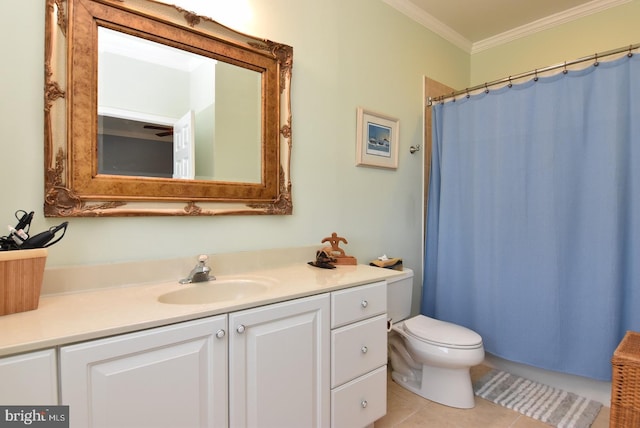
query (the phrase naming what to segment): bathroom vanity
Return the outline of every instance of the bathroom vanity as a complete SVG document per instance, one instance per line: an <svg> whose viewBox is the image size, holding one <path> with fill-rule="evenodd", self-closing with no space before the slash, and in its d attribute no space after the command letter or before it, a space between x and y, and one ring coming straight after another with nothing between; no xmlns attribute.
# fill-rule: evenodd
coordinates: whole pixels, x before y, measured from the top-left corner
<svg viewBox="0 0 640 428"><path fill-rule="evenodd" d="M4 404L64 404L70 406L71 427L98 426L206 426L353 427L370 425L386 413L386 278L398 274L392 271L360 265L339 267L333 270L316 269L303 263L259 271L260 276L272 278L275 284L269 292L232 301L197 304L168 304L158 302L158 297L184 286L172 284L141 285L42 297L39 310L0 318L0 332L12 331L19 324L26 325L25 340L3 333L0 338L0 375L6 381L0 387L0 401ZM117 299L123 307L110 312L105 308ZM65 312L66 319L60 322L49 318ZM34 373L38 373L38 380L34 385ZM205 286L216 287L214 280Z"/></svg>

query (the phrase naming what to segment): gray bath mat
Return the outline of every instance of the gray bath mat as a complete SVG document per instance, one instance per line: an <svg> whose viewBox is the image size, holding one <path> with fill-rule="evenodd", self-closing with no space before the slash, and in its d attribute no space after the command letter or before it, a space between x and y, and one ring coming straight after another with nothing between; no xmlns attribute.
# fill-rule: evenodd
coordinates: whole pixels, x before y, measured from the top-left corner
<svg viewBox="0 0 640 428"><path fill-rule="evenodd" d="M571 427L580 428L590 427L602 407L602 403L582 397L578 395L542 384L499 370L491 370L474 384L474 391L477 396L540 421L559 428Z"/></svg>

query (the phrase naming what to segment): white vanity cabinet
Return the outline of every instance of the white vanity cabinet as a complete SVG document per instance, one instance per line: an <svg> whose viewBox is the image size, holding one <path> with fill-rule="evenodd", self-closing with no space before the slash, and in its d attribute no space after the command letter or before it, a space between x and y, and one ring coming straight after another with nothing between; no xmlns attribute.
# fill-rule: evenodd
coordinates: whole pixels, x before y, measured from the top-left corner
<svg viewBox="0 0 640 428"><path fill-rule="evenodd" d="M54 348L40 351L0 358L0 404L5 405L56 405L58 400L57 389L57 373L56 354Z"/></svg>
<svg viewBox="0 0 640 428"><path fill-rule="evenodd" d="M387 351L386 306L386 281L380 281L313 295L304 292L306 296L184 322L101 338L97 338L101 330L92 330L91 334L95 339L45 350L0 358L0 404L33 405L61 404L69 406L71 428L146 428L228 427L303 428L356 428L369 426L386 413Z"/></svg>
<svg viewBox="0 0 640 428"><path fill-rule="evenodd" d="M331 293L331 428L352 428L368 426L386 414L386 387L387 375L386 371L387 353L386 282L383 281Z"/></svg>
<svg viewBox="0 0 640 428"><path fill-rule="evenodd" d="M64 347L60 348L60 376L61 404L69 405L71 427L117 427L121 428L164 427L223 427L228 425L227 410L227 315L213 317L171 325Z"/></svg>
<svg viewBox="0 0 640 428"><path fill-rule="evenodd" d="M283 302L229 314L229 410L230 426L234 428L249 427L276 427L280 428L329 427L330 402L329 371L330 298L328 293L319 295Z"/></svg>

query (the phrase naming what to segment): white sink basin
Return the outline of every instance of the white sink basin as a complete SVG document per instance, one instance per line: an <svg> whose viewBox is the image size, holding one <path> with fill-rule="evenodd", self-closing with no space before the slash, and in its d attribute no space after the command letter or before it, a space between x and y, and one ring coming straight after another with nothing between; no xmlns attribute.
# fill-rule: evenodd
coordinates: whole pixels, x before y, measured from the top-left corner
<svg viewBox="0 0 640 428"><path fill-rule="evenodd" d="M162 303L173 304L202 304L236 300L265 293L275 284L275 280L269 278L257 277L244 277L223 277L207 282L196 283L184 285L182 289L164 294L158 297L158 301Z"/></svg>

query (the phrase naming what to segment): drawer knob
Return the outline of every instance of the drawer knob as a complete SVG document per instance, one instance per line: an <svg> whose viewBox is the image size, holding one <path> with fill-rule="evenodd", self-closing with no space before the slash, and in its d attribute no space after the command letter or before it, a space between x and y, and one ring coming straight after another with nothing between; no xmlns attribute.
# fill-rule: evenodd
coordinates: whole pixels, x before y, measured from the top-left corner
<svg viewBox="0 0 640 428"><path fill-rule="evenodd" d="M241 334L244 333L245 329L245 326L242 324L241 324L237 327L236 331Z"/></svg>
<svg viewBox="0 0 640 428"><path fill-rule="evenodd" d="M225 330L221 329L216 332L216 336L219 340L220 339L224 337L226 333Z"/></svg>
<svg viewBox="0 0 640 428"><path fill-rule="evenodd" d="M365 354L368 352L368 348L365 346L364 345L361 349L361 351L364 355Z"/></svg>
<svg viewBox="0 0 640 428"><path fill-rule="evenodd" d="M361 303L361 305L364 309L365 308L368 306L368 302L367 300L363 300Z"/></svg>
<svg viewBox="0 0 640 428"><path fill-rule="evenodd" d="M364 408L366 408L368 406L368 402L365 400L364 399L361 403L361 407Z"/></svg>

